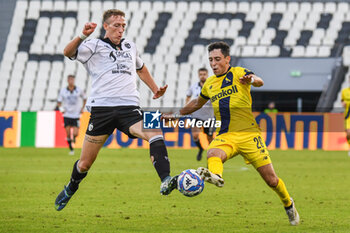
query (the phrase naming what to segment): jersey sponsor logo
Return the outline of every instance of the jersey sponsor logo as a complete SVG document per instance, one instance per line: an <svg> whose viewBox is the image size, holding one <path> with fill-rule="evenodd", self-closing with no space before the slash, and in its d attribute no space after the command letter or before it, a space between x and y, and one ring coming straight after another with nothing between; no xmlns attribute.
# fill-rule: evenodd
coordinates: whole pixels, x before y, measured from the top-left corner
<svg viewBox="0 0 350 233"><path fill-rule="evenodd" d="M93 123L90 123L88 127L88 130L91 131L93 130Z"/></svg>
<svg viewBox="0 0 350 233"><path fill-rule="evenodd" d="M111 51L109 55L109 58L113 60L114 63L117 59L123 58L121 59L132 60L132 57L130 53L129 52L121 51Z"/></svg>
<svg viewBox="0 0 350 233"><path fill-rule="evenodd" d="M213 102L220 99L228 96L238 92L238 90L235 84L234 86L230 86L232 87L228 89L222 89L221 92L211 97L211 102Z"/></svg>

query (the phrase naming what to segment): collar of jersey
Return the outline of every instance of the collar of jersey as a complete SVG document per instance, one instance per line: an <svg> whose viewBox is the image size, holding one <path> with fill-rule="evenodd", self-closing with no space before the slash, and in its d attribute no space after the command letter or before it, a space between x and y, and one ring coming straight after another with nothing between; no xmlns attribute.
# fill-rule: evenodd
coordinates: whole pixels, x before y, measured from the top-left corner
<svg viewBox="0 0 350 233"><path fill-rule="evenodd" d="M111 48L122 50L122 49L121 45L124 40L124 38L122 38L119 44L115 44L108 38L101 38L101 40L111 45L113 47Z"/></svg>
<svg viewBox="0 0 350 233"><path fill-rule="evenodd" d="M217 76L216 77L218 78L224 76L229 72L232 67L230 65L228 69L224 74Z"/></svg>
<svg viewBox="0 0 350 233"><path fill-rule="evenodd" d="M73 90L71 91L67 85L67 90L71 92L73 92L75 89L76 91L76 86L74 86Z"/></svg>

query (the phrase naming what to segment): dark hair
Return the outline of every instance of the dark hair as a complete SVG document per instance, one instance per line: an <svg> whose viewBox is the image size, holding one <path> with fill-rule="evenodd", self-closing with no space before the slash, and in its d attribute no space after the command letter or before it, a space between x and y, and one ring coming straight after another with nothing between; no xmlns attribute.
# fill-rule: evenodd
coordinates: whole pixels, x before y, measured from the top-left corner
<svg viewBox="0 0 350 233"><path fill-rule="evenodd" d="M117 15L124 17L125 17L125 13L123 11L115 9L110 9L106 11L105 11L103 15L103 22L107 22L105 21L110 18L112 16L119 16Z"/></svg>
<svg viewBox="0 0 350 233"><path fill-rule="evenodd" d="M198 73L202 71L208 72L208 69L204 67L198 69Z"/></svg>
<svg viewBox="0 0 350 233"><path fill-rule="evenodd" d="M223 53L224 57L226 57L230 55L230 48L228 44L222 41L218 41L220 42L214 42L210 44L209 44L208 48L208 52L210 52L214 50L215 49L221 49L222 55Z"/></svg>
<svg viewBox="0 0 350 233"><path fill-rule="evenodd" d="M75 78L75 75L70 74L66 77L68 78L72 77L70 78Z"/></svg>

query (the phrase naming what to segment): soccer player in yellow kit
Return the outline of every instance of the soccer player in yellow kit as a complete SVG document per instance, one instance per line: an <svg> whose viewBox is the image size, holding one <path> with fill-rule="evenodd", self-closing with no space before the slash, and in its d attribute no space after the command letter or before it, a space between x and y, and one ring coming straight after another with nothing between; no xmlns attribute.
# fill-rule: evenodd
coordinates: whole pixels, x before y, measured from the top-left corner
<svg viewBox="0 0 350 233"><path fill-rule="evenodd" d="M346 88L344 88L341 93L341 98L342 104L344 108L344 114L346 137L347 141L350 147L350 87ZM350 155L350 150L349 148L348 155L349 157Z"/></svg>
<svg viewBox="0 0 350 233"><path fill-rule="evenodd" d="M208 48L210 65L215 75L208 78L204 84L200 96L187 104L177 113L181 115L187 115L199 109L209 100L212 102L216 119L221 121L221 127L217 129L217 137L209 144L207 155L208 168L201 167L197 169L198 174L206 181L220 187L224 186L224 181L222 177L223 171L223 163L229 159L239 154L243 156L246 162L253 165L267 184L275 191L280 198L284 206L291 225L299 225L299 215L282 179L277 176L273 168L267 148L264 141L261 136L260 129L256 122L251 110L252 101L250 93L251 85L258 87L263 86L263 80L247 69L240 67L231 67L229 63L230 61L230 50L228 45L224 42L213 42Z"/></svg>

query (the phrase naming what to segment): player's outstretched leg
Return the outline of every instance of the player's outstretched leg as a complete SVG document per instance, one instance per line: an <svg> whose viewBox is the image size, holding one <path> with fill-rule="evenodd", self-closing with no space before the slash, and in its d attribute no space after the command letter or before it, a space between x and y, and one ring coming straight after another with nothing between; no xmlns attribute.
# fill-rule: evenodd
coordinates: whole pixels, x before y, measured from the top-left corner
<svg viewBox="0 0 350 233"><path fill-rule="evenodd" d="M267 164L257 168L257 170L260 174L266 183L270 186L272 190L274 190L279 197L283 204L289 219L291 225L298 225L300 220L299 214L298 213L295 207L293 200L290 196L285 185L285 184L281 178L277 177L277 176L273 168L272 163L268 163L270 164Z"/></svg>
<svg viewBox="0 0 350 233"><path fill-rule="evenodd" d="M223 171L223 161L225 161L227 157L225 152L223 150L216 148L212 148L208 150L207 158L208 168L200 167L197 170L197 172L201 177L204 181L208 182L217 186L218 187L223 187L224 185L224 181L222 177Z"/></svg>
<svg viewBox="0 0 350 233"><path fill-rule="evenodd" d="M64 189L60 192L55 201L55 209L58 211L62 210L67 204L73 195L77 190L79 186L79 183L86 177L87 173L88 172L80 172L78 166L78 164L79 160L77 160L74 165L70 181L67 186L64 186Z"/></svg>
<svg viewBox="0 0 350 233"><path fill-rule="evenodd" d="M287 215L289 219L290 224L294 226L298 225L300 221L300 219L299 215L295 206L294 200L291 197L291 201L292 203L289 207L285 207L285 210Z"/></svg>
<svg viewBox="0 0 350 233"><path fill-rule="evenodd" d="M170 164L167 151L165 144L164 139L162 135L156 135L149 139L150 147L150 156L153 164L161 180L160 191L161 195L167 195L171 193L177 186L177 176L175 177L171 177L170 174Z"/></svg>

